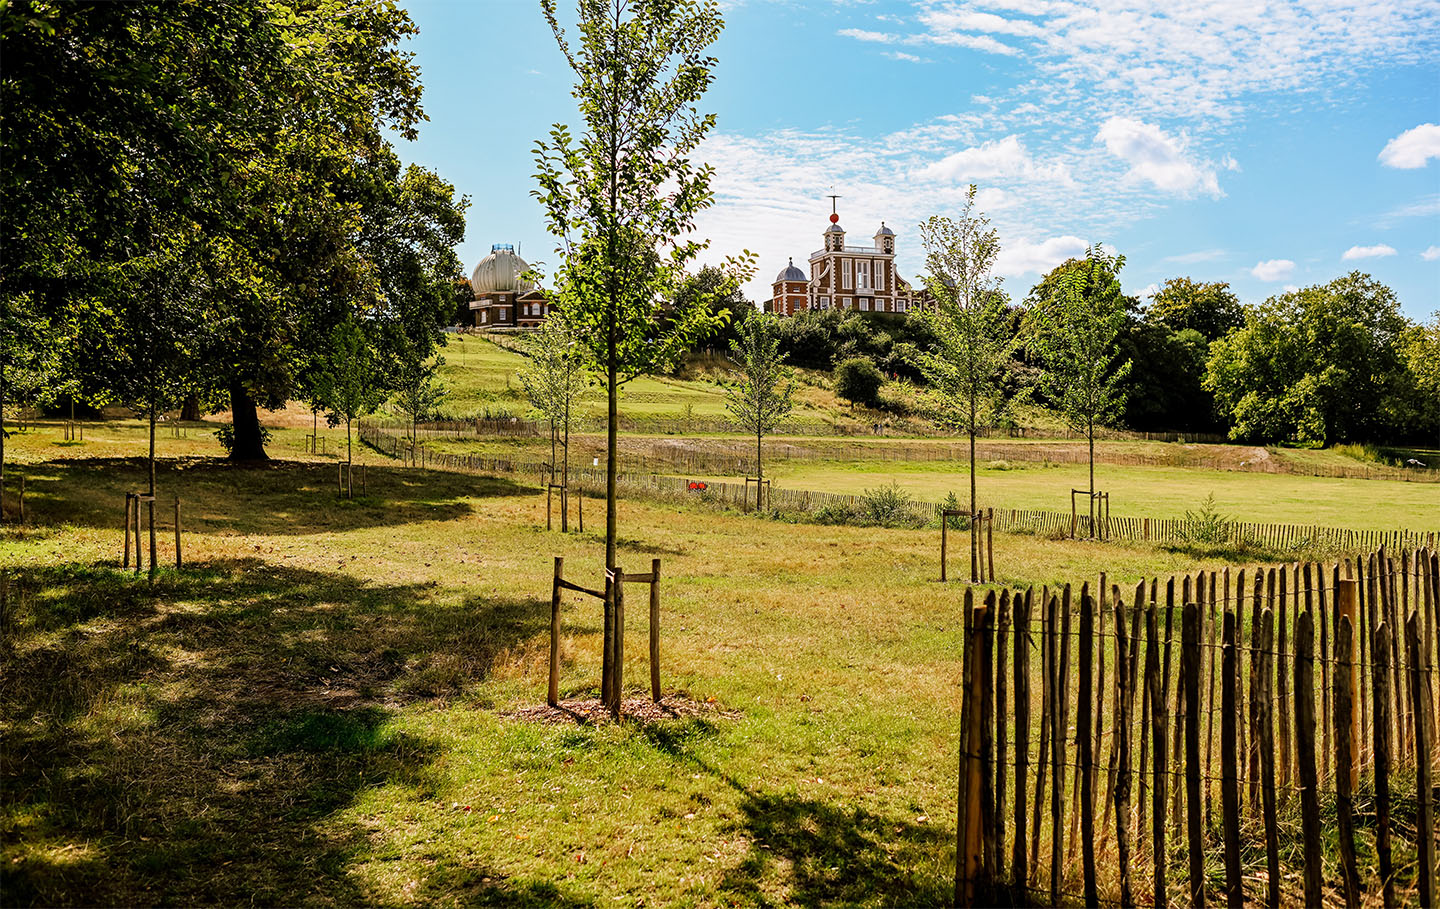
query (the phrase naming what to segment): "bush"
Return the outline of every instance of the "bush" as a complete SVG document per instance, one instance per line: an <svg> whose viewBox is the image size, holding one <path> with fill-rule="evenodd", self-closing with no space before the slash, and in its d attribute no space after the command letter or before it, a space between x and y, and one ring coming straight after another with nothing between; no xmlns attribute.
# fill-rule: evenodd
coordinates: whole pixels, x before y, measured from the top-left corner
<svg viewBox="0 0 1440 909"><path fill-rule="evenodd" d="M885 379L872 361L862 357L854 357L841 362L835 369L834 376L836 393L840 397L854 404L873 406L878 402L878 395Z"/></svg>
<svg viewBox="0 0 1440 909"><path fill-rule="evenodd" d="M863 523L859 509L847 503L837 502L829 502L816 509L813 514L813 519L816 523L824 525L850 525Z"/></svg>
<svg viewBox="0 0 1440 909"><path fill-rule="evenodd" d="M1229 542L1231 526L1231 520L1216 509L1213 494L1209 494L1202 503L1198 512L1187 511L1181 534L1184 543L1199 546L1218 546Z"/></svg>
<svg viewBox="0 0 1440 909"><path fill-rule="evenodd" d="M232 424L222 424L215 429L215 437L226 453L227 457L233 455L234 445L234 429ZM260 438L262 446L267 446L271 443L272 433L262 425L259 429Z"/></svg>
<svg viewBox="0 0 1440 909"><path fill-rule="evenodd" d="M901 526L917 526L921 521L914 508L914 499L896 483L888 485L865 490L861 495L861 513L871 523L886 527Z"/></svg>

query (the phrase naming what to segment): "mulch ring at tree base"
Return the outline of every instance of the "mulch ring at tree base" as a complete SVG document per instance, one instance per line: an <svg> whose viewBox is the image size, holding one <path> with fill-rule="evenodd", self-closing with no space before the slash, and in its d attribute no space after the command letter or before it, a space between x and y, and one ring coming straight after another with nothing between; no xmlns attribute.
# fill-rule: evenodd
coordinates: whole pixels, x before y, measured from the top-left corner
<svg viewBox="0 0 1440 909"><path fill-rule="evenodd" d="M729 719L739 718L741 711L723 709L713 702L697 702L685 696L664 696L659 704L647 697L622 700L620 720L647 723L665 720L700 716ZM555 707L543 704L522 708L507 715L526 721L549 723L567 723L597 725L613 721L611 713L597 698L563 700Z"/></svg>

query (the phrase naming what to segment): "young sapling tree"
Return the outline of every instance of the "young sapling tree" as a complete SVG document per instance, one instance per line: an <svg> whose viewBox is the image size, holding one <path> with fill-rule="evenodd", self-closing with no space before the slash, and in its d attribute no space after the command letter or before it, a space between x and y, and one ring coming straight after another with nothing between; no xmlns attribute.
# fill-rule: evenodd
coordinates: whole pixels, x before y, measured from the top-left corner
<svg viewBox="0 0 1440 909"><path fill-rule="evenodd" d="M792 372L784 366L785 356L779 351L779 329L774 315L756 313L746 318L738 328L738 338L731 342L730 360L740 374L739 381L725 387L726 408L735 424L743 431L756 437L757 511L760 507L763 484L762 444L764 435L773 431L781 420L792 412L795 386Z"/></svg>

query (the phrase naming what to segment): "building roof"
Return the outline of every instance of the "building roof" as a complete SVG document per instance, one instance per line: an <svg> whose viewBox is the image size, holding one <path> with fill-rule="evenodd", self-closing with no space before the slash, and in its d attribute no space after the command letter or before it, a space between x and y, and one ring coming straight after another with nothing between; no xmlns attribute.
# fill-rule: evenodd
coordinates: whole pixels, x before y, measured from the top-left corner
<svg viewBox="0 0 1440 909"><path fill-rule="evenodd" d="M844 231L842 227L837 223L833 223L827 227L825 232L828 233L834 232L839 233L843 233Z"/></svg>
<svg viewBox="0 0 1440 909"><path fill-rule="evenodd" d="M881 225L875 236L895 236L894 232L885 226L884 222L882 221Z"/></svg>
<svg viewBox="0 0 1440 909"><path fill-rule="evenodd" d="M808 279L805 273L793 264L793 257L791 257L788 265L776 275L775 282L807 281Z"/></svg>
<svg viewBox="0 0 1440 909"><path fill-rule="evenodd" d="M527 263L517 255L508 244L495 244L490 255L481 260L472 273L471 284L476 296L491 293L529 292L535 289L534 283L521 277L528 268Z"/></svg>

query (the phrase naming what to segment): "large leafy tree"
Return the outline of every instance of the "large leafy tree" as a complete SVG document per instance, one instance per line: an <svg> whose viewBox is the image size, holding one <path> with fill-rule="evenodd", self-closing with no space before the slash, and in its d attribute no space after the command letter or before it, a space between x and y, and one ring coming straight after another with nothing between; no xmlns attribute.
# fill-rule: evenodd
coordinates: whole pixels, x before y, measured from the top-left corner
<svg viewBox="0 0 1440 909"><path fill-rule="evenodd" d="M1416 436L1440 443L1440 311L1435 311L1427 324L1414 326L1405 345L1405 357L1412 379L1410 384L1413 415L1408 423Z"/></svg>
<svg viewBox="0 0 1440 909"><path fill-rule="evenodd" d="M158 0L54 4L17 0L0 8L4 66L0 73L0 126L8 158L0 184L0 235L7 249L7 266L0 274L0 301L30 294L56 323L99 322L83 311L112 305L104 296L125 281L110 274L162 254L163 221L193 221L212 249L201 281L216 318L200 371L207 400L228 398L235 418L235 457L263 457L256 405L277 406L296 393L307 365L324 354L331 327L357 311L414 329L398 312L422 313L437 271L447 283L460 268L431 242L438 236L453 246L463 204L431 173L401 170L386 131L413 138L420 119L418 71L398 43L415 30L403 10L380 0L223 0L202 4ZM418 286L407 262L428 271Z"/></svg>
<svg viewBox="0 0 1440 909"><path fill-rule="evenodd" d="M37 308L32 297L26 296L0 301L0 523L4 523L3 500L5 469L5 441L8 436L4 417L6 406L12 403L34 405L45 400L48 389L54 387L63 342L60 331Z"/></svg>
<svg viewBox="0 0 1440 909"><path fill-rule="evenodd" d="M1329 282L1280 294L1247 311L1245 326L1212 346L1205 383L1215 395L1217 406L1231 421L1231 437L1259 442L1289 440L1312 442L1380 441L1403 430L1403 405L1413 381L1405 360L1405 348L1411 329L1392 290L1366 274L1355 272Z"/></svg>
<svg viewBox="0 0 1440 909"><path fill-rule="evenodd" d="M695 216L712 203L711 167L694 163L691 157L716 120L696 107L713 78L716 61L706 52L719 36L724 22L712 0L578 0L576 40L567 37L553 0L542 0L542 9L576 78L574 91L583 125L578 136L558 123L536 147L538 190L551 232L561 240L553 299L581 341L582 351L604 381L608 407L606 566L615 567L618 397L622 383L645 372L665 369L719 321L710 304L713 298L731 293L742 272L748 273L750 257L728 260L721 271L730 278L705 291L686 279L687 268L707 245L692 236Z"/></svg>
<svg viewBox="0 0 1440 909"><path fill-rule="evenodd" d="M757 447L756 471L757 487L757 508L759 508L763 477L762 451L763 437L774 429L792 411L795 386L791 371L784 366L784 356L779 349L779 334L776 317L768 314L753 313L742 322L738 338L731 343L731 361L739 373L739 381L726 387L726 408L731 418L740 429L755 436Z"/></svg>
<svg viewBox="0 0 1440 909"><path fill-rule="evenodd" d="M1146 311L1147 319L1177 332L1189 329L1198 332L1207 342L1216 340L1244 325L1244 312L1238 298L1225 282L1198 282L1188 277L1177 277L1166 280L1160 288L1152 293Z"/></svg>
<svg viewBox="0 0 1440 909"><path fill-rule="evenodd" d="M1124 256L1108 254L1098 245L1088 248L1085 259L1071 259L1057 267L1031 291L1027 318L1029 342L1043 364L1039 383L1044 394L1074 428L1087 434L1089 460L1089 488L1094 494L1094 431L1121 416L1125 401L1123 383L1132 365L1120 356L1117 342L1125 323L1130 303L1121 290L1118 274L1124 264ZM1090 512L1090 530L1095 528L1092 496Z"/></svg>
<svg viewBox="0 0 1440 909"><path fill-rule="evenodd" d="M916 363L930 385L939 420L967 433L970 449L970 511L973 516L977 506L975 450L977 430L982 426L993 424L1004 411L1008 401L1006 377L1013 356L1021 344L1013 325L1007 299L1000 288L1001 280L990 273L1000 249L996 232L986 216L974 208L977 186L970 186L959 218L934 216L921 225L921 238L926 251L927 272L923 281L933 304L922 313L936 339L932 348L916 351ZM972 546L972 580L978 580L977 547Z"/></svg>

